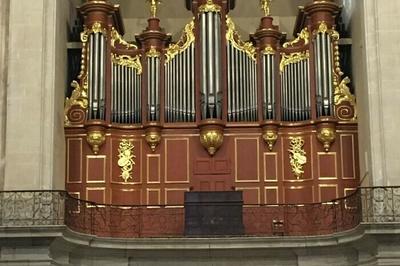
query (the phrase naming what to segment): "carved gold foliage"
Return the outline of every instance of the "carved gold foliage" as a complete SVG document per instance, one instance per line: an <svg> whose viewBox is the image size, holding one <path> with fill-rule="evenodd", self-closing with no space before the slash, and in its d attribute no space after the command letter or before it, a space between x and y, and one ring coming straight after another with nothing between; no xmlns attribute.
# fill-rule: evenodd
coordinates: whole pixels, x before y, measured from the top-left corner
<svg viewBox="0 0 400 266"><path fill-rule="evenodd" d="M167 63L173 59L176 55L183 52L184 51L195 41L194 28L195 27L194 20L191 21L191 22L186 25L183 33L179 41L175 44L170 44L166 51L166 62L164 63Z"/></svg>
<svg viewBox="0 0 400 266"><path fill-rule="evenodd" d="M133 57L126 55L120 55L112 54L112 62L115 64L128 67L131 68L133 68L137 70L137 74L141 74L142 72L142 66L140 58L140 55Z"/></svg>
<svg viewBox="0 0 400 266"><path fill-rule="evenodd" d="M148 51L147 50L146 56L150 58L153 57L155 58L160 57L160 52L153 46L152 45Z"/></svg>
<svg viewBox="0 0 400 266"><path fill-rule="evenodd" d="M104 28L102 26L100 22L97 21L93 23L90 33L101 33L105 35L107 34L107 30Z"/></svg>
<svg viewBox="0 0 400 266"><path fill-rule="evenodd" d="M111 46L115 48L115 43L117 42L124 46L125 46L126 49L133 48L137 49L138 47L136 45L129 43L122 38L122 37L114 27L113 27L111 31Z"/></svg>
<svg viewBox="0 0 400 266"><path fill-rule="evenodd" d="M290 140L291 140L289 149L288 150L289 152L290 164L292 167L292 171L296 178L298 179L302 178L302 177L304 173L304 166L307 162L306 152L305 151L303 147L304 147L305 142L303 138L301 137L291 137Z"/></svg>
<svg viewBox="0 0 400 266"><path fill-rule="evenodd" d="M79 106L83 108L83 109L87 109L88 105L88 98L87 94L88 86L86 76L83 80L84 84L82 88L79 83L76 81L72 81L71 85L74 89L72 93L70 98L66 97L65 101L64 112L64 124L69 126L70 122L68 117L68 113L72 106Z"/></svg>
<svg viewBox="0 0 400 266"><path fill-rule="evenodd" d="M285 48L292 47L296 44L303 40L304 41L304 45L307 45L309 42L310 34L307 27L306 27L299 33L298 34L297 38L292 41L284 43L283 46Z"/></svg>
<svg viewBox="0 0 400 266"><path fill-rule="evenodd" d="M280 71L283 72L286 65L293 64L309 58L309 50L302 52L297 52L289 54L281 53L282 56L280 64Z"/></svg>
<svg viewBox="0 0 400 266"><path fill-rule="evenodd" d="M128 182L129 179L132 179L132 173L133 167L135 164L134 160L136 157L133 153L134 146L131 142L131 141L126 139L122 139L119 145L118 153L118 165L121 169L121 173L120 177L125 181L123 182Z"/></svg>
<svg viewBox="0 0 400 266"><path fill-rule="evenodd" d="M213 0L207 0L206 4L203 5L199 7L199 12L202 13L212 12L219 13L221 11L221 7L220 6L213 3Z"/></svg>
<svg viewBox="0 0 400 266"><path fill-rule="evenodd" d="M262 51L263 54L266 55L274 55L276 52L274 48L270 45L267 45Z"/></svg>
<svg viewBox="0 0 400 266"><path fill-rule="evenodd" d="M227 41L231 43L235 48L241 51L246 53L249 57L255 61L256 59L256 50L252 43L250 42L243 42L240 36L236 30L236 27L232 19L228 16L226 16L226 20L227 28L226 37Z"/></svg>
<svg viewBox="0 0 400 266"><path fill-rule="evenodd" d="M357 114L356 97L351 93L349 87L346 85L351 82L349 78L345 77L338 85L336 84L338 83L334 82L335 87L334 96L334 102L335 106L338 106L344 102L348 102L353 108L354 109L354 113L353 120L357 118Z"/></svg>

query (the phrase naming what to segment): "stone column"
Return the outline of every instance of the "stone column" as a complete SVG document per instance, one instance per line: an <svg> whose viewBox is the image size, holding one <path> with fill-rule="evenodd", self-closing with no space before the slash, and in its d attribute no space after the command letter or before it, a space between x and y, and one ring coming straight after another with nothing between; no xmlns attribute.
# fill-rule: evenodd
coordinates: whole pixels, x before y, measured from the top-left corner
<svg viewBox="0 0 400 266"><path fill-rule="evenodd" d="M400 185L400 165L399 161L400 153L397 134L400 129L399 117L400 109L400 59L398 45L400 41L400 27L398 17L400 13L400 1L390 0L384 2L372 0L357 1L356 12L353 18L353 61L358 63L353 66L355 77L354 81L357 92L359 120L360 150L361 171L370 177L365 184L379 186Z"/></svg>
<svg viewBox="0 0 400 266"><path fill-rule="evenodd" d="M63 110L67 60L66 42L67 38L67 22L70 10L69 6L70 2L63 0L10 0L9 35L8 62L8 76L6 131L6 148L4 189L16 190L21 189L63 189L64 183L65 160L64 155Z"/></svg>
<svg viewBox="0 0 400 266"><path fill-rule="evenodd" d="M5 164L5 136L6 128L7 92L7 60L8 38L8 30L9 8L9 0L2 0L0 3L0 190L2 190L4 186Z"/></svg>

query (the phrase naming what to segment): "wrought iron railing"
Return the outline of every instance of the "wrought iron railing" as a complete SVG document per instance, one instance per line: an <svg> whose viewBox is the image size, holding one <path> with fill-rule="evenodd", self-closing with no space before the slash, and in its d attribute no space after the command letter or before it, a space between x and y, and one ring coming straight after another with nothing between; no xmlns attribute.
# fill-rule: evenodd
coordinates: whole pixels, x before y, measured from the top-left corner
<svg viewBox="0 0 400 266"><path fill-rule="evenodd" d="M184 208L171 208L171 206L128 206L99 204L74 198L64 191L52 191L6 191L0 192L0 226L6 227L15 226L34 226L65 225L73 231L92 235L108 237L184 237ZM354 228L361 223L400 223L400 187L364 187L357 190L349 196L323 203L308 204L260 205L246 205L243 209L243 221L246 235L253 236L270 236L274 235L293 236L325 235L344 231Z"/></svg>

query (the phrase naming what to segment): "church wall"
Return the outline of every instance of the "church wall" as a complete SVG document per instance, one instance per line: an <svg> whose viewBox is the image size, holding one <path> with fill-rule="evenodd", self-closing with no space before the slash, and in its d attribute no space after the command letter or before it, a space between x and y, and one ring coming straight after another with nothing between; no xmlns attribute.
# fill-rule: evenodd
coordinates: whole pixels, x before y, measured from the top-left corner
<svg viewBox="0 0 400 266"><path fill-rule="evenodd" d="M362 172L368 172L372 179L369 185L400 185L400 166L398 162L399 152L397 142L398 125L400 108L400 93L398 84L400 80L400 58L398 54L398 44L400 40L400 27L398 17L400 6L400 2L395 0L387 1L383 4L374 0L364 0L361 6L355 8L362 12L359 22L354 23L353 36L355 43L355 57L357 63L353 68L357 74L356 83L360 117L360 140L362 149L360 153L362 164ZM358 34L356 30L361 30L362 34Z"/></svg>
<svg viewBox="0 0 400 266"><path fill-rule="evenodd" d="M6 102L7 70L7 58L8 36L8 30L9 8L9 0L0 1L0 189L2 189L4 185L5 156L5 134L6 112Z"/></svg>
<svg viewBox="0 0 400 266"><path fill-rule="evenodd" d="M64 189L64 169L65 155L63 128L63 115L62 108L64 100L66 64L67 19L70 11L68 0L46 0L36 1L33 5L31 0L10 0L8 67L7 107L6 126L6 149L4 190L21 189Z"/></svg>

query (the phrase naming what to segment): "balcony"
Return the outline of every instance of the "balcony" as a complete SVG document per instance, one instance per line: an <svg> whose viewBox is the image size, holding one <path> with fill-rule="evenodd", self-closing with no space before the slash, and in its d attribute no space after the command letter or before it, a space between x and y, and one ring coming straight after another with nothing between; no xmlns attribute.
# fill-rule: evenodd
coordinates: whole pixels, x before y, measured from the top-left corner
<svg viewBox="0 0 400 266"><path fill-rule="evenodd" d="M173 208L169 206L127 206L103 205L74 198L64 191L2 191L0 200L1 212L0 227L24 227L65 226L71 230L80 233L101 237L135 238L154 237L173 237L180 238L184 237L184 208ZM363 187L346 197L322 203L312 204L256 205L244 205L243 210L243 221L245 229L245 236L306 236L329 235L353 229L361 223L372 224L400 223L400 187Z"/></svg>

